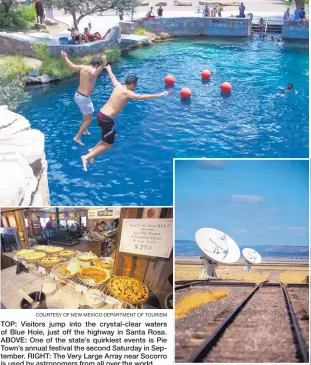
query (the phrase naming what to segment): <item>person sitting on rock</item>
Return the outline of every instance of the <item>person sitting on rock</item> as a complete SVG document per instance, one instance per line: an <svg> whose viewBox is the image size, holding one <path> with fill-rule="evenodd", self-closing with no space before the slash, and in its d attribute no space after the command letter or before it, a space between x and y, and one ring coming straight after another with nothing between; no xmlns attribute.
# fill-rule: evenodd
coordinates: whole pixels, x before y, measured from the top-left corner
<svg viewBox="0 0 311 365"><path fill-rule="evenodd" d="M102 40L105 38L101 36L99 32L96 32L93 34L90 32L88 27L85 27L84 30L84 34L87 38L88 40L92 42L96 40ZM110 30L106 33L107 34Z"/></svg>
<svg viewBox="0 0 311 365"><path fill-rule="evenodd" d="M71 37L72 37L73 44L82 44L87 43L89 42L87 37L83 34L82 34L73 27L73 28L70 29L71 33Z"/></svg>
<svg viewBox="0 0 311 365"><path fill-rule="evenodd" d="M155 15L153 12L153 8L152 6L148 12L147 11L146 17L148 18L156 16Z"/></svg>

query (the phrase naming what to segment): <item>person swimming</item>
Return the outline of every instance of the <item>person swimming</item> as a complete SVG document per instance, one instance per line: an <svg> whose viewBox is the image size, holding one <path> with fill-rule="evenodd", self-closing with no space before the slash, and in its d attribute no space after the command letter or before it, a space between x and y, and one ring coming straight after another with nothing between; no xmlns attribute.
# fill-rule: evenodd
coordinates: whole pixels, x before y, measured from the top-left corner
<svg viewBox="0 0 311 365"><path fill-rule="evenodd" d="M124 108L131 99L138 100L149 100L169 95L167 91L157 94L136 94L134 91L138 83L138 79L134 74L127 77L124 86L119 82L114 75L109 64L105 67L113 85L114 89L107 103L102 107L97 115L97 120L98 124L101 129L101 139L94 148L90 149L88 154L81 156L82 163L84 171L87 171L87 162L93 163L95 157L100 155L110 150L112 147L116 136L115 123L114 119L122 112Z"/></svg>
<svg viewBox="0 0 311 365"><path fill-rule="evenodd" d="M293 85L292 83L288 83L287 87L286 88L283 93L280 93L276 94L276 96L283 97L287 94L291 93L298 94L298 91L294 89Z"/></svg>
<svg viewBox="0 0 311 365"><path fill-rule="evenodd" d="M107 64L106 56L102 56L102 63L100 66L100 60L96 57L92 58L89 65L77 65L71 62L68 57L66 52L61 51L61 56L65 61L68 66L72 69L80 73L80 80L78 90L76 91L74 99L80 110L83 116L82 124L77 134L74 138L74 141L81 145L84 145L81 140L82 134L86 134L90 135L87 129L93 119L94 107L91 99L91 95L93 91L97 78Z"/></svg>

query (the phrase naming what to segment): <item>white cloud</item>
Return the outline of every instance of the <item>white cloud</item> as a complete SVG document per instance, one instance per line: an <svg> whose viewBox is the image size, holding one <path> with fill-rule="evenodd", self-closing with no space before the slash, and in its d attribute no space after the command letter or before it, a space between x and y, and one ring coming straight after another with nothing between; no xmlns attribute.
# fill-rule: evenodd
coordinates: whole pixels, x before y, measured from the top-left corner
<svg viewBox="0 0 311 365"><path fill-rule="evenodd" d="M248 230L244 228L240 228L242 229L237 230L237 233L248 233Z"/></svg>
<svg viewBox="0 0 311 365"><path fill-rule="evenodd" d="M235 201L239 202L256 203L262 202L266 200L265 197L261 196L253 195L232 195L232 199Z"/></svg>
<svg viewBox="0 0 311 365"><path fill-rule="evenodd" d="M303 232L309 229L309 227L307 226L283 226L285 227L279 226L271 226L266 229L268 230L275 231L279 231L283 230L289 231L295 233Z"/></svg>
<svg viewBox="0 0 311 365"><path fill-rule="evenodd" d="M308 230L309 227L307 226L290 226L285 228L288 230L294 232L302 232Z"/></svg>

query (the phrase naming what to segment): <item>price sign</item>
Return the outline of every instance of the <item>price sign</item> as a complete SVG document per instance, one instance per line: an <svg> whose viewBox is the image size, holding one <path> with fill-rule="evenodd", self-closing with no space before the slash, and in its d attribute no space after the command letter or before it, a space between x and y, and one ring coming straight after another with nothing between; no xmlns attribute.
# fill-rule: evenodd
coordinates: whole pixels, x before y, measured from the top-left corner
<svg viewBox="0 0 311 365"><path fill-rule="evenodd" d="M13 257L14 261L18 261L18 257L16 256Z"/></svg>
<svg viewBox="0 0 311 365"><path fill-rule="evenodd" d="M44 267L39 266L38 268L38 272L44 274L45 274L45 270L46 271Z"/></svg>
<svg viewBox="0 0 311 365"><path fill-rule="evenodd" d="M26 261L22 260L21 259L22 266L23 264L26 268L27 266L27 265Z"/></svg>
<svg viewBox="0 0 311 365"><path fill-rule="evenodd" d="M122 225L122 232L119 251L139 255L155 257L169 258L173 244L173 219L124 219Z"/></svg>
<svg viewBox="0 0 311 365"><path fill-rule="evenodd" d="M80 293L86 293L87 291L87 287L86 287L82 285L77 284L76 286L75 284L75 290Z"/></svg>

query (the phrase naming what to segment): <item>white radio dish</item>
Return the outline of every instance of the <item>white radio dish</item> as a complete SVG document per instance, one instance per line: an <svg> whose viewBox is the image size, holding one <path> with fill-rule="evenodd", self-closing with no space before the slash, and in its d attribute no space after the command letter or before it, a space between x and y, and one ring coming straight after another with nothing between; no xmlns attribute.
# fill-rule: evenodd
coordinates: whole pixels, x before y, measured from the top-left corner
<svg viewBox="0 0 311 365"><path fill-rule="evenodd" d="M204 267L199 277L201 280L206 278L211 279L217 279L216 268L219 263L223 263L227 264L236 262L240 257L240 250L238 246L235 241L223 232L216 229L210 228L201 228L196 232L195 237L196 242L198 246L204 255Z"/></svg>
<svg viewBox="0 0 311 365"><path fill-rule="evenodd" d="M256 250L249 248L245 248L242 250L242 254L245 259L245 271L251 271L251 265L254 264L259 264L262 260L261 256Z"/></svg>

